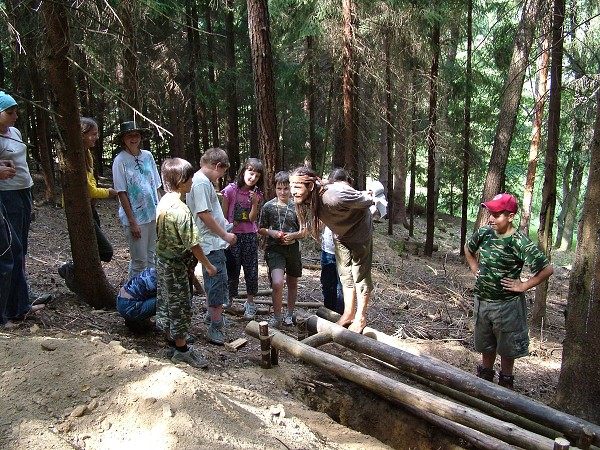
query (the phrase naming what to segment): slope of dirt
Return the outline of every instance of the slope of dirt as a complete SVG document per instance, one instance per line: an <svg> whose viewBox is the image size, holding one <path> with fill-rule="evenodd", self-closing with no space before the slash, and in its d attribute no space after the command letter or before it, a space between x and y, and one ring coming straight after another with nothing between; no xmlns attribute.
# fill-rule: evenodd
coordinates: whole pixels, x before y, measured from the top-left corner
<svg viewBox="0 0 600 450"><path fill-rule="evenodd" d="M212 363L206 371L175 365L163 357L164 343L155 331L133 335L115 310L93 310L68 291L55 269L70 258L69 241L63 209L36 203L27 270L32 290L54 294L55 301L15 330L0 332L0 411L0 449L52 449L75 448L98 449L138 448L159 449L226 448L390 448L379 440L337 424L325 414L311 410L294 397L300 391L313 389L321 380L349 385L282 353L279 367L267 371L259 367L260 350L258 342L244 334L245 321L235 317L226 332L228 341L246 337L249 342L235 353L207 343L203 297L193 297L197 314L191 330L198 338L196 345ZM376 287L368 312L369 325L403 340L418 352L426 353L471 372L480 359L471 347L472 279L458 252L460 222L446 216L437 222L436 239L440 250L431 258L408 255L402 247L408 232L398 229L393 237L385 235L387 223L377 224L374 279ZM551 402L559 375L569 271L559 267L551 280L547 327L542 331L532 330L531 356L516 362L516 390L545 403ZM116 288L125 281L128 260L127 249L113 201L103 201L98 205L104 229L115 249L115 258L104 266L108 279ZM305 268L300 285L299 301L321 301L317 247L309 242L302 243ZM387 370L365 358L330 343L326 350L376 371ZM360 415L378 420L377 411L369 409L369 402L362 402ZM268 289L267 271L261 260L260 288ZM334 412L343 406L329 404L328 412L342 423L344 419ZM424 241L424 235L419 231L413 240ZM296 330L291 327L284 332L296 336ZM258 312L269 315L268 305ZM425 229L419 218L416 229Z"/></svg>

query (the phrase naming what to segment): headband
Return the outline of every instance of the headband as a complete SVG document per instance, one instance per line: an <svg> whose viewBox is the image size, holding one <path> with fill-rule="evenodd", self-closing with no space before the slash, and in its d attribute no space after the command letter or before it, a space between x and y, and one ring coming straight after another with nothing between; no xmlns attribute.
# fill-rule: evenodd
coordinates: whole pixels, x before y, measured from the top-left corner
<svg viewBox="0 0 600 450"><path fill-rule="evenodd" d="M290 176L289 178L289 182L292 183L296 182L303 183L314 182L316 181L316 177L312 177L307 175L303 175L299 176Z"/></svg>

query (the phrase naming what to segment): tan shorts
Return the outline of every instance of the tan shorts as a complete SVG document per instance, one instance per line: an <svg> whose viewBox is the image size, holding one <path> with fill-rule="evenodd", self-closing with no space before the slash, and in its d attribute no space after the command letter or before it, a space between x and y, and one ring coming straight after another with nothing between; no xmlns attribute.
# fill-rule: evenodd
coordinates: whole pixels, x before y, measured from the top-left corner
<svg viewBox="0 0 600 450"><path fill-rule="evenodd" d="M524 296L522 295L514 300L494 302L481 300L476 296L474 306L474 317L475 321L474 342L475 350L482 353L495 352L502 357L513 359L523 357L528 355L529 340L527 318L527 308Z"/></svg>
<svg viewBox="0 0 600 450"><path fill-rule="evenodd" d="M367 295L373 290L373 286L371 274L372 260L372 238L368 238L367 242L361 243L343 243L335 238L335 250L337 270L343 287L356 289L357 294L362 295Z"/></svg>

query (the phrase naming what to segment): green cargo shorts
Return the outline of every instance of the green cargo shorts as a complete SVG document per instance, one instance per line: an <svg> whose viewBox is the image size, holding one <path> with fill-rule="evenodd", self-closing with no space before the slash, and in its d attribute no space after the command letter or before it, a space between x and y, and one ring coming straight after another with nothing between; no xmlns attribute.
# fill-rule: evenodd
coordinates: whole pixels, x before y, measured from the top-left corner
<svg viewBox="0 0 600 450"><path fill-rule="evenodd" d="M523 357L528 355L529 340L527 318L527 308L524 296L522 295L512 300L495 302L482 300L475 296L474 311L475 326L474 337L475 350L482 353L495 352L502 357L513 359Z"/></svg>
<svg viewBox="0 0 600 450"><path fill-rule="evenodd" d="M289 245L274 245L266 248L265 253L265 260L270 271L277 269L283 270L287 275L299 278L302 276L302 266L301 255L298 240L294 243Z"/></svg>

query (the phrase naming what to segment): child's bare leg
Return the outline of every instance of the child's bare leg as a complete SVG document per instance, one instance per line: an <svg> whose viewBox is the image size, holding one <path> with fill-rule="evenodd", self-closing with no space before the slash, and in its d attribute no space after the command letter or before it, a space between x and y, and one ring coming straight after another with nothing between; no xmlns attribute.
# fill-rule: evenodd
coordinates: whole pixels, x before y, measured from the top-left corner
<svg viewBox="0 0 600 450"><path fill-rule="evenodd" d="M208 307L208 311L212 322L219 322L222 318L222 313L223 307L224 306L220 305L215 307L211 306Z"/></svg>
<svg viewBox="0 0 600 450"><path fill-rule="evenodd" d="M184 347L188 344L186 344L186 340L185 338L181 338L179 339L175 339L175 343L176 347Z"/></svg>
<svg viewBox="0 0 600 450"><path fill-rule="evenodd" d="M483 353L482 354L482 367L486 369L493 369L496 357L496 352L485 352ZM511 374L512 372L512 366L511 368Z"/></svg>
<svg viewBox="0 0 600 450"><path fill-rule="evenodd" d="M291 313L295 310L295 304L297 299L298 285L298 277L294 277L289 275L286 276L287 290L287 311Z"/></svg>
<svg viewBox="0 0 600 450"><path fill-rule="evenodd" d="M354 319L356 312L356 292L354 287L349 287L343 286L344 302L344 312L340 318L337 322L338 325L345 326L351 323Z"/></svg>
<svg viewBox="0 0 600 450"><path fill-rule="evenodd" d="M280 269L273 269L271 272L272 299L274 311L275 316L281 316L282 312L283 285L284 281L284 270Z"/></svg>
<svg viewBox="0 0 600 450"><path fill-rule="evenodd" d="M501 357L501 371L503 375L512 375L513 373L514 364L515 360L509 358Z"/></svg>
<svg viewBox="0 0 600 450"><path fill-rule="evenodd" d="M368 293L359 296L357 300L357 308L354 320L348 329L354 332L361 333L366 325L366 310L368 302L370 298L370 294Z"/></svg>

